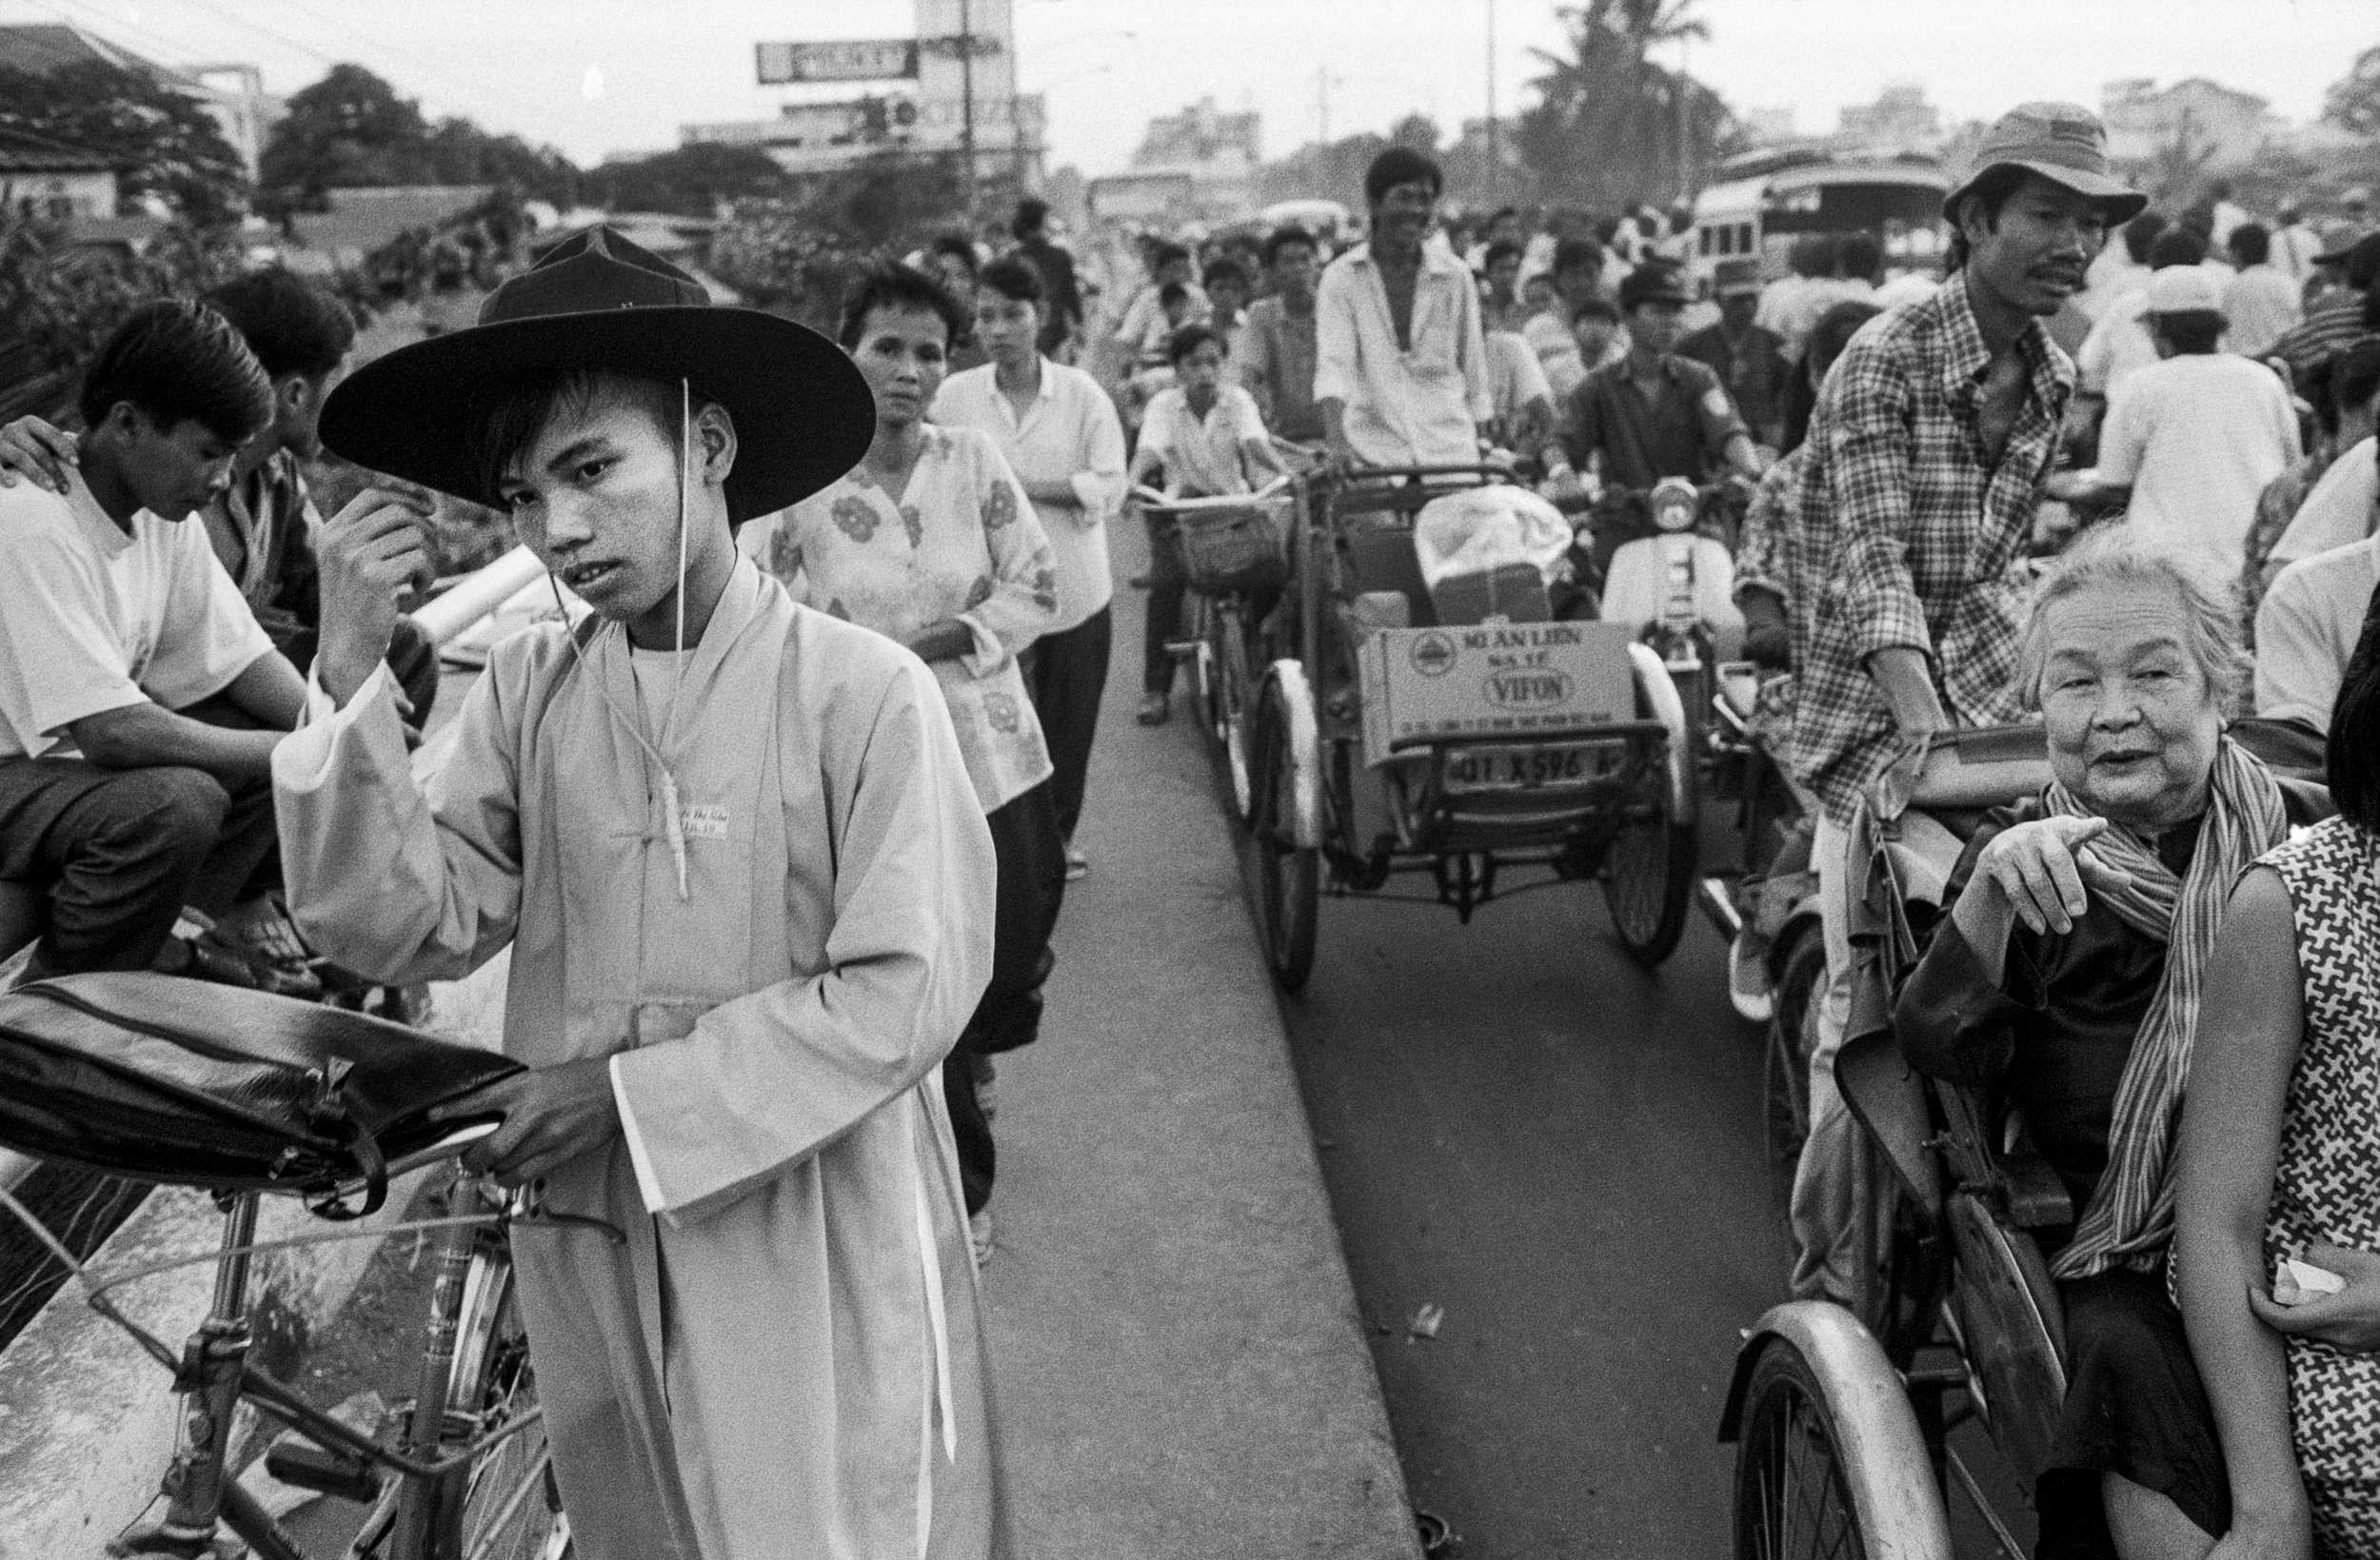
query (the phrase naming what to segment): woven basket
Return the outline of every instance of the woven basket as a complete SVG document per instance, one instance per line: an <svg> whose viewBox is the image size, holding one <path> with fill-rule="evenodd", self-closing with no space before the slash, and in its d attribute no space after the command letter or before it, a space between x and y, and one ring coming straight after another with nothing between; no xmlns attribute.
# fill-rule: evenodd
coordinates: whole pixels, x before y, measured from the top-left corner
<svg viewBox="0 0 2380 1560"><path fill-rule="evenodd" d="M1287 577L1285 530L1289 504L1285 499L1252 501L1245 504L1182 511L1177 518L1188 586L1203 594L1250 593L1280 588Z"/></svg>

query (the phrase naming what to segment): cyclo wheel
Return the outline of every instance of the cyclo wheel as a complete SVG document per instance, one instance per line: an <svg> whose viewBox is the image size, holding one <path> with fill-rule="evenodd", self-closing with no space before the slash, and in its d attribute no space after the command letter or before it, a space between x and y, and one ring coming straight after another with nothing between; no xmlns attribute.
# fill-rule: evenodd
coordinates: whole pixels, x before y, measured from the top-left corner
<svg viewBox="0 0 2380 1560"><path fill-rule="evenodd" d="M1235 820L1247 825L1255 815L1255 793L1251 762L1250 707L1253 698L1245 628L1238 610L1214 612L1215 630L1209 637L1218 643L1214 729L1218 736Z"/></svg>
<svg viewBox="0 0 2380 1560"><path fill-rule="evenodd" d="M1746 1385L1734 1504L1736 1560L1863 1560L1868 1551L1852 1495L1846 1459L1833 1411L1816 1375L1793 1341L1772 1336L1755 1361Z"/></svg>
<svg viewBox="0 0 2380 1560"><path fill-rule="evenodd" d="M453 1498L441 1504L442 1554L494 1560L532 1560L568 1554L567 1527L550 1468L551 1452L542 1420L487 1447L462 1476ZM538 1407L535 1374L519 1309L517 1280L509 1251L492 1237L475 1254L467 1270L450 1380L448 1420L457 1438L475 1440L521 1419Z"/></svg>
<svg viewBox="0 0 2380 1560"><path fill-rule="evenodd" d="M1652 806L1633 803L1613 836L1603 859L1604 894L1616 937L1632 958L1647 970L1656 967L1676 948L1688 919L1699 850L1698 835L1691 816L1696 780L1690 723L1666 670L1650 651L1640 644L1630 646L1637 676L1639 716L1661 720L1668 728L1666 754L1654 785Z"/></svg>
<svg viewBox="0 0 2380 1560"><path fill-rule="evenodd" d="M1296 844L1297 777L1290 694L1278 677L1267 681L1257 703L1253 723L1251 839L1257 854L1259 893L1259 917L1268 966L1277 985L1284 992L1298 992L1310 977L1315 957L1320 872L1319 848Z"/></svg>

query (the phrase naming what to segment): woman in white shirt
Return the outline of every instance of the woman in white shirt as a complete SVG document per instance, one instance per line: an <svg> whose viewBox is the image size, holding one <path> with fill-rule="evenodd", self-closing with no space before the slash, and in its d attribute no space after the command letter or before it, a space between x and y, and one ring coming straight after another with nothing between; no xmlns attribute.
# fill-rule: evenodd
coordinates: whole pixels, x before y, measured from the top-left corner
<svg viewBox="0 0 2380 1560"><path fill-rule="evenodd" d="M1051 784L1059 829L1065 839L1068 878L1080 877L1088 865L1074 842L1111 651L1110 574L1107 527L1125 491L1125 444L1114 405L1089 373L1049 361L1037 347L1046 316L1045 284L1037 267L1014 254L989 264L977 279L975 334L991 362L951 376L935 396L929 416L939 425L977 429L989 436L1016 473L1049 536L1057 575L1058 613L1024 659L1023 673L1055 768Z"/></svg>
<svg viewBox="0 0 2380 1560"><path fill-rule="evenodd" d="M865 276L844 308L840 338L873 392L878 423L864 461L823 491L743 528L738 546L785 584L797 601L899 641L933 668L998 854L998 893L992 977L943 1075L978 1258L989 1252L993 1144L971 1064L1037 1037L1051 934L1063 892L1063 853L1048 782L1053 769L1018 660L1057 617L1058 576L1050 543L1022 488L987 435L970 428L929 426L923 415L943 380L949 346L968 317L935 281L907 267L883 266Z"/></svg>

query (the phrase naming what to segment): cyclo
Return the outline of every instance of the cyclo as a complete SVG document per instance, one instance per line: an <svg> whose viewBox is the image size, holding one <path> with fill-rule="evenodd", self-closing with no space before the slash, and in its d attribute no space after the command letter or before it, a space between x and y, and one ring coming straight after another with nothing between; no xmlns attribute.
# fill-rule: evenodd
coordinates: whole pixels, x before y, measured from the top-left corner
<svg viewBox="0 0 2380 1560"><path fill-rule="evenodd" d="M1265 669L1252 707L1250 819L1264 946L1277 983L1296 991L1311 974L1320 893L1375 894L1398 876L1428 876L1437 900L1467 920L1515 867L1550 873L1538 885L1600 879L1616 936L1631 956L1650 968L1675 950L1689 907L1697 838L1691 726L1661 656L1621 625L1557 619L1536 564L1426 581L1416 544L1417 521L1429 504L1511 483L1500 465L1448 465L1305 475L1293 481L1288 555L1294 597L1279 617L1281 654Z"/></svg>
<svg viewBox="0 0 2380 1560"><path fill-rule="evenodd" d="M1984 812L2039 791L2052 778L2041 726L1966 729L1938 737L1904 809L1889 816L1874 798L1853 825L1853 853L1864 867L1848 899L1854 985L1835 1082L1860 1131L1853 1175L1855 1220L1853 1302L1796 1301L1773 1308L1745 1334L1723 1412L1719 1439L1738 1446L1733 1510L1737 1560L1874 1555L1903 1560L1952 1560L1947 1490L1954 1486L2010 1560L2027 1552L1986 1491L1993 1482L1952 1435L1973 1423L2027 1491L2047 1464L2068 1382L2063 1308L2036 1234L2073 1225L2076 1212L2063 1183L2027 1139L2020 1117L1994 1092L1917 1075L1905 1059L1890 1020L1893 995L1944 912L1944 886ZM2234 721L2229 732L2281 778L2292 822L2307 822L2330 811L2318 743L2289 723Z"/></svg>

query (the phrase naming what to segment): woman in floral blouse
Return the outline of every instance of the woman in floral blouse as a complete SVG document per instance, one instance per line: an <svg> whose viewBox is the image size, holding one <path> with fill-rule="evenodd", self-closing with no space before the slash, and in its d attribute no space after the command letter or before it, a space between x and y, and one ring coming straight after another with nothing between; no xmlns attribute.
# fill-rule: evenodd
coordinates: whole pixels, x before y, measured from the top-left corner
<svg viewBox="0 0 2380 1560"><path fill-rule="evenodd" d="M1064 875L1063 849L1048 782L1054 771L1017 657L1056 621L1057 584L1052 547L1019 482L985 433L928 425L922 418L947 370L949 344L966 315L936 282L910 267L885 266L865 276L843 312L841 338L873 390L878 419L874 442L862 465L795 508L746 524L738 543L804 603L900 641L934 668L998 852L1000 881L993 978L943 1075L979 1255L988 1254L993 1146L977 1082L989 1083L989 1056L1035 1038Z"/></svg>

